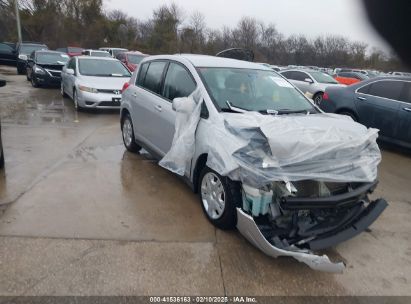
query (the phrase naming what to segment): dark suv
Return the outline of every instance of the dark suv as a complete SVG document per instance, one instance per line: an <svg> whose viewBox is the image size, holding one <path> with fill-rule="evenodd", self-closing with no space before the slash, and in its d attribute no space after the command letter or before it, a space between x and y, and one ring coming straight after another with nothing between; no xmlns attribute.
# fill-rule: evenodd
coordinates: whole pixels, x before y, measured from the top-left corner
<svg viewBox="0 0 411 304"><path fill-rule="evenodd" d="M28 56L34 51L41 50L47 50L48 48L45 44L32 42L22 42L24 43L17 44L16 48L17 64L17 73L20 74L25 74Z"/></svg>

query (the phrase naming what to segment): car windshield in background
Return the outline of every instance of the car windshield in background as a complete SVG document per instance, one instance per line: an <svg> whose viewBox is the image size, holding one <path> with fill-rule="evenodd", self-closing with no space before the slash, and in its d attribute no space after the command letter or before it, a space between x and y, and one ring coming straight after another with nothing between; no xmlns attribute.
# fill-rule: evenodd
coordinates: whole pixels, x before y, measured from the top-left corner
<svg viewBox="0 0 411 304"><path fill-rule="evenodd" d="M114 57L116 57L119 53L123 53L127 51L126 49L113 49L112 52Z"/></svg>
<svg viewBox="0 0 411 304"><path fill-rule="evenodd" d="M40 64L50 64L50 65L54 64L58 64L63 65L69 60L69 56L65 54L53 53L37 53L37 63Z"/></svg>
<svg viewBox="0 0 411 304"><path fill-rule="evenodd" d="M141 55L127 55L129 62L131 62L133 64L138 64L147 56Z"/></svg>
<svg viewBox="0 0 411 304"><path fill-rule="evenodd" d="M338 84L338 82L333 78L329 75L321 72L310 72L310 74L317 82L322 83Z"/></svg>
<svg viewBox="0 0 411 304"><path fill-rule="evenodd" d="M311 103L297 90L288 82L280 76L270 71L247 69L225 68L199 68L198 70L205 82L208 90L214 100L222 110L231 110L235 107L241 109L249 111L257 111L267 113L271 111L275 111L287 113L302 112L316 112Z"/></svg>
<svg viewBox="0 0 411 304"><path fill-rule="evenodd" d="M22 54L29 55L34 51L43 50L48 48L44 45L22 45L20 49L20 53Z"/></svg>
<svg viewBox="0 0 411 304"><path fill-rule="evenodd" d="M88 76L111 77L130 77L131 75L129 71L117 60L81 59L79 61L79 70L81 75Z"/></svg>
<svg viewBox="0 0 411 304"><path fill-rule="evenodd" d="M98 57L111 57L109 53L107 52L91 52L91 56Z"/></svg>
<svg viewBox="0 0 411 304"><path fill-rule="evenodd" d="M68 50L68 52L73 53L80 53L84 50L81 48L73 47L69 47Z"/></svg>

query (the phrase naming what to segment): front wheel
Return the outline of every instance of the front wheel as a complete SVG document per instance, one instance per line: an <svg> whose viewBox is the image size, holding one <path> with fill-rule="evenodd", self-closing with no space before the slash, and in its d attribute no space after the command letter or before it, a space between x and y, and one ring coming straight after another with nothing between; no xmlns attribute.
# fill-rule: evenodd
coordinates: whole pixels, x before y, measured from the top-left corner
<svg viewBox="0 0 411 304"><path fill-rule="evenodd" d="M232 181L227 177L223 177L216 172L206 166L201 172L199 181L200 197L203 211L211 223L218 228L225 230L235 229L237 222L237 215L236 207L241 203L241 194L240 183Z"/></svg>
<svg viewBox="0 0 411 304"><path fill-rule="evenodd" d="M133 127L132 121L130 115L127 113L123 119L122 124L122 134L123 142L127 150L133 153L137 153L141 150L140 146L136 144Z"/></svg>
<svg viewBox="0 0 411 304"><path fill-rule="evenodd" d="M34 88L38 88L39 86L35 78L36 77L31 77L31 83Z"/></svg>

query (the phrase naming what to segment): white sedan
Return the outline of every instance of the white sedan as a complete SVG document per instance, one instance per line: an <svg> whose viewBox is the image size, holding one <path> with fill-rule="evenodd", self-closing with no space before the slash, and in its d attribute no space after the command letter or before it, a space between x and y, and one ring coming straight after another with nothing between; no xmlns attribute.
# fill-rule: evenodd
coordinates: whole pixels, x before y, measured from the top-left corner
<svg viewBox="0 0 411 304"><path fill-rule="evenodd" d="M68 96L74 101L74 105L77 111L83 108L93 108L116 109L120 107L121 103L121 91L124 84L130 80L131 75L128 69L117 59L85 56L71 58L62 70L61 93L64 96Z"/></svg>

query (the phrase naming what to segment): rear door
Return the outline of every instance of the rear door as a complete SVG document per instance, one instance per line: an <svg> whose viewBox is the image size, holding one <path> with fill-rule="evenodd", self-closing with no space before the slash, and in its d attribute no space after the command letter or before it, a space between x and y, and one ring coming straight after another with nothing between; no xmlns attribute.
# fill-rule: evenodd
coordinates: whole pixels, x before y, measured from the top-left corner
<svg viewBox="0 0 411 304"><path fill-rule="evenodd" d="M13 49L9 46L3 43L0 43L0 61L1 61L7 64L14 64L16 61L16 55Z"/></svg>
<svg viewBox="0 0 411 304"><path fill-rule="evenodd" d="M172 101L176 98L189 96L196 88L196 84L192 75L182 64L175 62L170 62L166 74L162 94L163 98L159 104L162 110L157 113L159 117L157 127L155 131L155 145L163 154L167 153L171 147L175 129L175 112L172 108Z"/></svg>
<svg viewBox="0 0 411 304"><path fill-rule="evenodd" d="M395 80L380 80L366 85L356 90L355 95L355 104L359 117L359 121L366 126L379 129L382 136L389 137L395 137L397 125L398 125L398 113L400 106L399 100L403 89L403 82Z"/></svg>
<svg viewBox="0 0 411 304"><path fill-rule="evenodd" d="M127 90L131 96L132 118L134 131L136 139L140 141L160 156L162 155L161 151L157 146L156 142L158 142L158 132L156 129L163 123L160 121L159 114L163 111L164 103L162 93L164 73L167 65L167 61L161 60L156 60L147 62L142 65L136 80L136 84L132 86Z"/></svg>
<svg viewBox="0 0 411 304"><path fill-rule="evenodd" d="M407 142L407 143L411 144L411 82L404 82L404 86L403 93L401 97L401 101L400 106L398 118L398 126L396 135L396 139Z"/></svg>

